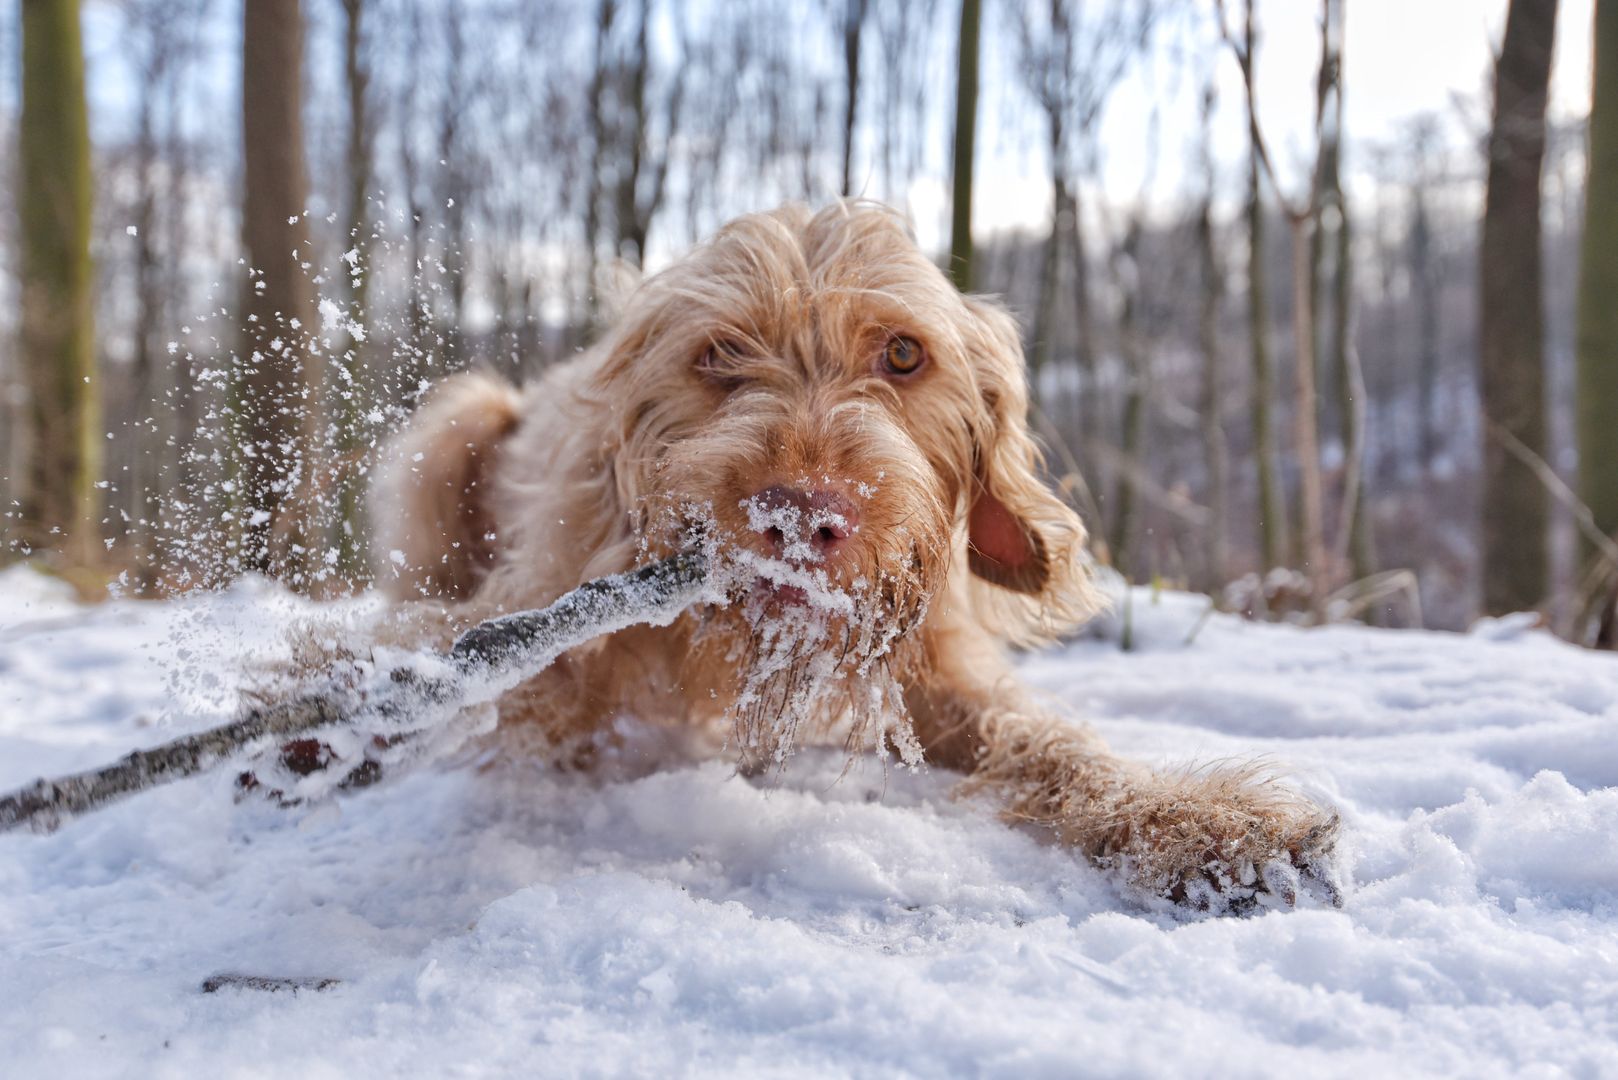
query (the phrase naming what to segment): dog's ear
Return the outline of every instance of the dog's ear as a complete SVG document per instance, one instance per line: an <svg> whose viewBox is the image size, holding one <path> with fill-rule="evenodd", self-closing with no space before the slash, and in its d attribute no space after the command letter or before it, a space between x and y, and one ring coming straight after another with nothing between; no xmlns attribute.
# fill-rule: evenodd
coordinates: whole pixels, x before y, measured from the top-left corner
<svg viewBox="0 0 1618 1080"><path fill-rule="evenodd" d="M642 281L642 270L624 259L616 257L604 261L597 266L592 279L592 284L599 310L598 315L603 326L610 326L619 322L626 312L631 298Z"/></svg>
<svg viewBox="0 0 1618 1080"><path fill-rule="evenodd" d="M1024 401L1019 393L1008 396L990 386L983 387L988 427L976 450L971 501L967 517L969 569L980 578L1008 590L1033 596L1044 594L1051 585L1056 560L1070 557L1069 549L1082 542L1083 534L1076 517L1037 476L1038 452L1026 428Z"/></svg>
<svg viewBox="0 0 1618 1080"><path fill-rule="evenodd" d="M1043 592L1050 577L1049 556L1044 540L1032 527L1007 507L989 488L987 482L980 480L981 487L972 503L968 520L969 542L969 566L973 573L993 584L1018 592L1034 595Z"/></svg>
<svg viewBox="0 0 1618 1080"><path fill-rule="evenodd" d="M378 537L376 548L387 561L379 564L379 578L400 598L436 597L451 600L469 596L494 563L499 538L490 498L494 464L502 444L518 424L518 393L513 386L489 375L461 374L440 383L381 455L379 474L370 493L372 521Z"/></svg>
<svg viewBox="0 0 1618 1080"><path fill-rule="evenodd" d="M973 475L967 521L969 570L982 580L1037 602L1025 608L1028 618L1046 628L1076 621L1093 608L1095 597L1080 559L1085 532L1078 517L1039 476L1040 454L1027 425L1028 391L1022 351L1014 322L1000 307L976 298L966 298L972 326L966 340L974 361L982 404L974 450ZM1018 638L1037 632L1031 627L1007 629Z"/></svg>

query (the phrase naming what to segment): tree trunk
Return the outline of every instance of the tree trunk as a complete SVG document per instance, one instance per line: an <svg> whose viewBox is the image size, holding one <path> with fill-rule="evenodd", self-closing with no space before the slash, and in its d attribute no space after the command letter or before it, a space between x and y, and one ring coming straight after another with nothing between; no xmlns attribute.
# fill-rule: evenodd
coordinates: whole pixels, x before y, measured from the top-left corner
<svg viewBox="0 0 1618 1080"><path fill-rule="evenodd" d="M625 73L620 109L628 113L628 129L619 129L620 151L627 159L619 171L616 196L617 254L641 269L647 255L650 228L663 202L671 157L669 147L678 137L685 83L683 58L677 58L671 67L673 85L654 97L667 106L667 128L654 137L651 121L654 96L649 92L653 63L650 47L650 24L653 16L651 0L641 0L632 61Z"/></svg>
<svg viewBox="0 0 1618 1080"><path fill-rule="evenodd" d="M1097 369L1096 323L1090 285L1089 247L1080 196L1081 188L1076 184L1068 190L1068 220L1074 275L1074 319L1076 327L1076 361L1080 377L1073 423L1088 437L1095 437L1101 430L1101 407Z"/></svg>
<svg viewBox="0 0 1618 1080"><path fill-rule="evenodd" d="M1317 425L1318 392L1316 384L1315 335L1310 298L1310 234L1318 225L1318 215L1312 212L1301 216L1289 216L1292 256L1293 296L1293 326L1295 350L1294 444L1299 474L1300 540L1303 568L1311 584L1311 607L1317 619L1324 614L1325 597L1331 582L1324 541L1323 500Z"/></svg>
<svg viewBox="0 0 1618 1080"><path fill-rule="evenodd" d="M1337 274L1334 284L1334 311L1331 359L1341 410L1341 436L1344 442L1343 541L1354 579L1363 580L1376 572L1377 564L1371 521L1367 509L1365 457L1366 391L1353 336L1355 318L1353 287L1353 222L1346 199L1341 199L1337 244Z"/></svg>
<svg viewBox="0 0 1618 1080"><path fill-rule="evenodd" d="M1585 214L1582 243L1577 338L1577 386L1580 495L1591 511L1597 528L1608 536L1618 535L1618 176L1618 0L1597 0L1595 14L1595 51Z"/></svg>
<svg viewBox="0 0 1618 1080"><path fill-rule="evenodd" d="M1253 15L1254 0L1247 0L1245 7L1243 73L1249 134L1247 193L1249 324L1252 369L1251 414L1257 481L1261 560L1261 573L1286 563L1286 507L1277 475L1277 456L1271 411L1275 393L1275 382L1269 338L1269 320L1264 218L1260 181L1260 134L1258 126L1254 72L1258 37Z"/></svg>
<svg viewBox="0 0 1618 1080"><path fill-rule="evenodd" d="M470 192L467 143L463 139L463 126L468 122L471 109L466 88L468 77L464 21L467 12L461 5L451 4L442 7L442 33L439 45L444 55L444 98L439 107L438 154L442 187L436 199L443 209L440 269L447 285L449 310L441 313L437 336L440 347L440 372L456 372L467 365L464 330L468 282L467 275L469 237L466 223Z"/></svg>
<svg viewBox="0 0 1618 1080"><path fill-rule="evenodd" d="M135 167L138 194L134 214L136 255L135 280L136 305L131 380L137 402L159 402L163 392L158 382L155 360L164 302L157 255L156 239L159 161L156 128L156 95L166 78L167 56L160 38L166 29L155 26L147 27L148 55L138 90L135 147ZM161 409L154 409L150 416L135 416L126 497L130 518L128 529L135 586L140 593L149 594L158 581L157 539L160 499L156 486L165 464L165 433L170 424ZM168 203L175 205L171 181Z"/></svg>
<svg viewBox="0 0 1618 1080"><path fill-rule="evenodd" d="M1219 326L1219 315L1223 291L1223 278L1212 228L1212 178L1210 174L1210 185L1200 205L1195 228L1200 272L1199 345L1203 362L1200 406L1199 410L1208 479L1207 499L1210 510L1205 571L1209 590L1216 592L1227 580L1227 452L1220 392L1223 360Z"/></svg>
<svg viewBox="0 0 1618 1080"><path fill-rule="evenodd" d="M404 248L407 258L404 292L406 300L406 340L391 377L381 380L396 404L413 403L420 395L419 387L432 377L429 307L423 280L427 248L425 236L428 210L423 198L425 165L413 138L403 137L396 140L406 214ZM404 14L406 51L411 55L424 55L428 39L421 5L411 5ZM403 114L411 119L406 127L413 128L422 111L423 79L406 76L401 91Z"/></svg>
<svg viewBox="0 0 1618 1080"><path fill-rule="evenodd" d="M1483 604L1489 615L1538 608L1548 593L1548 495L1530 464L1490 428L1495 425L1542 459L1547 449L1541 262L1541 172L1545 143L1545 113L1557 8L1556 0L1511 0L1497 68L1481 248L1480 388L1485 431L1482 526Z"/></svg>
<svg viewBox="0 0 1618 1080"><path fill-rule="evenodd" d="M649 38L650 1L641 0L633 60L624 74L620 111L629 113L629 132L620 134L624 141L621 148L627 159L619 169L615 215L617 238L615 254L638 268L644 264L646 236L639 210L639 191L648 122Z"/></svg>
<svg viewBox="0 0 1618 1080"><path fill-rule="evenodd" d="M981 16L981 0L962 0L958 44L957 94L953 153L951 241L949 271L952 278L962 293L973 289L972 197L979 66L979 31Z"/></svg>
<svg viewBox="0 0 1618 1080"><path fill-rule="evenodd" d="M348 120L346 155L348 190L347 220L349 241L357 252L357 258L346 268L352 317L361 324L365 320L369 278L365 246L369 224L367 192L372 176L372 139L368 93L370 77L362 52L363 28L366 0L342 0L345 16L344 51L344 81L347 94Z"/></svg>
<svg viewBox="0 0 1618 1080"><path fill-rule="evenodd" d="M1135 488L1136 478L1147 473L1144 457L1146 412L1151 376L1149 359L1140 319L1140 279L1139 256L1141 225L1138 219L1130 222L1126 236L1114 260L1114 277L1122 294L1119 321L1120 348L1127 367L1120 440L1121 461L1116 476L1110 545L1115 566L1127 580L1133 580L1143 562L1135 548L1139 499Z"/></svg>
<svg viewBox="0 0 1618 1080"><path fill-rule="evenodd" d="M616 12L616 0L599 0L596 11L594 64L586 102L591 150L584 230L588 260L586 289L591 338L599 330L600 306L598 287L602 211L606 198L604 174L609 138L606 98L609 75L609 43Z"/></svg>
<svg viewBox="0 0 1618 1080"><path fill-rule="evenodd" d="M1434 264L1432 230L1424 182L1420 180L1412 186L1412 219L1409 238L1412 284L1418 324L1417 366L1421 464L1426 471L1432 468L1438 454L1440 442L1436 412L1439 354L1438 299L1437 276Z"/></svg>
<svg viewBox="0 0 1618 1080"><path fill-rule="evenodd" d="M1345 452L1349 445L1346 403L1332 399L1339 385L1335 379L1333 336L1338 329L1335 285L1341 275L1339 227L1345 208L1340 176L1341 134L1339 33L1341 5L1334 0L1323 0L1320 24L1320 54L1316 78L1315 125L1317 139L1313 198L1314 226L1311 230L1308 267L1309 309L1314 332L1311 341L1315 356L1318 396L1317 427L1323 432L1336 420Z"/></svg>
<svg viewBox="0 0 1618 1080"><path fill-rule="evenodd" d="M244 0L243 62L244 242L252 272L246 291L238 401L242 424L238 437L244 521L242 567L284 576L295 585L307 584L301 568L313 554L314 532L307 501L313 435L318 429L312 388L320 385L316 358L307 345L316 317L312 281L300 265L310 250L305 213L308 195L301 111L303 25L299 0Z"/></svg>
<svg viewBox="0 0 1618 1080"><path fill-rule="evenodd" d="M17 204L21 221L21 348L27 394L31 452L22 486L22 518L33 534L27 540L62 552L70 563L85 565L97 558L97 489L102 441L95 353L92 288L94 273L89 250L92 192L84 67L77 0L24 0L22 7L22 108L19 128Z"/></svg>
<svg viewBox="0 0 1618 1080"><path fill-rule="evenodd" d="M365 0L342 0L344 15L344 75L348 108L346 160L348 186L347 233L354 260L341 263L348 282L350 318L363 327L367 313L369 234L367 191L373 171L368 100L369 75L362 53ZM337 433L339 456L336 466L339 472L336 522L339 571L347 581L356 582L365 577L369 561L366 540L369 531L364 512L365 476L360 464L365 452L361 428L375 390L367 368L359 359L363 341L350 334L343 355L349 376L341 392L343 416Z"/></svg>
<svg viewBox="0 0 1618 1080"><path fill-rule="evenodd" d="M843 29L845 72L845 112L842 136L842 174L841 195L846 198L852 195L852 163L858 111L862 33L865 22L868 0L847 0L848 6Z"/></svg>
<svg viewBox="0 0 1618 1080"><path fill-rule="evenodd" d="M1336 232L1328 223L1325 210L1337 206L1332 189L1335 181L1335 149L1322 145L1319 149L1318 175L1319 179L1317 211L1310 235L1307 275L1310 318L1314 331L1311 343L1316 363L1316 386L1324 386L1331 355L1329 337L1335 328L1332 319L1336 308L1326 308L1328 285L1334 285L1338 274ZM1317 429L1323 431L1329 429L1333 420L1346 419L1346 415L1325 392L1321 392L1317 404Z"/></svg>
<svg viewBox="0 0 1618 1080"><path fill-rule="evenodd" d="M1043 250L1038 303L1034 321L1032 346L1029 357L1031 373L1032 393L1036 400L1040 397L1040 377L1053 355L1056 318L1056 293L1060 275L1060 242L1063 214L1067 201L1066 183L1061 171L1059 152L1061 137L1061 118L1053 113L1048 118L1050 126L1051 179L1053 203L1050 230Z"/></svg>
<svg viewBox="0 0 1618 1080"><path fill-rule="evenodd" d="M1330 329L1325 351L1336 396L1338 429L1344 461L1338 552L1347 556L1354 580L1363 580L1375 571L1374 547L1364 494L1365 408L1363 380L1352 338L1354 318L1353 269L1353 223L1351 208L1342 188L1344 94L1343 63L1345 0L1328 0L1322 25L1321 120L1321 207L1333 210L1333 265ZM1317 220L1316 242L1323 247L1324 233Z"/></svg>
<svg viewBox="0 0 1618 1080"><path fill-rule="evenodd" d="M182 207L187 204L191 188L188 183L193 153L181 130L180 120L185 96L183 72L177 70L166 83L163 104L164 126L164 154L169 172L164 229L165 262L163 319L165 324L172 327L183 258L189 235ZM168 498L158 503L163 514L177 513L173 492L188 502L204 501L204 457L199 445L199 433L205 426L201 420L203 391L194 377L192 355L182 349L168 363L168 375L176 404L169 422L174 441L168 452L175 463L175 485ZM184 64L194 59L195 38L188 38L183 48ZM162 566L166 574L175 568L165 556ZM170 527L167 518L160 518L159 529ZM193 5L187 9L194 13L199 9Z"/></svg>

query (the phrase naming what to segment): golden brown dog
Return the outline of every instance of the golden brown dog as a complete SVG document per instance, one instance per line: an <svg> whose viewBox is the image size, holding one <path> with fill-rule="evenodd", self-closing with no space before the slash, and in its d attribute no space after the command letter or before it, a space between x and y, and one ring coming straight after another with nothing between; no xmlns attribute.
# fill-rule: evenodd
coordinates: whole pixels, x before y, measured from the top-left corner
<svg viewBox="0 0 1618 1080"><path fill-rule="evenodd" d="M1011 817L1040 823L1144 893L1217 910L1294 901L1298 885L1335 900L1329 865L1335 815L1245 769L1159 774L1116 758L1089 729L1039 713L1014 683L1005 649L1049 642L1095 609L1079 518L1038 479L1038 452L1027 430L1025 367L1013 321L993 303L958 293L888 209L844 202L812 215L799 207L744 217L630 295L618 324L598 345L521 390L484 375L459 375L439 387L386 454L372 501L393 593L470 616L542 605L589 578L619 572L701 538L745 570L733 603L704 606L667 627L627 629L569 656L501 702L502 724L528 722L560 754L574 753L623 714L724 728L744 763L779 762L799 738L839 731L852 749L881 745L969 775L969 787L999 792Z"/></svg>

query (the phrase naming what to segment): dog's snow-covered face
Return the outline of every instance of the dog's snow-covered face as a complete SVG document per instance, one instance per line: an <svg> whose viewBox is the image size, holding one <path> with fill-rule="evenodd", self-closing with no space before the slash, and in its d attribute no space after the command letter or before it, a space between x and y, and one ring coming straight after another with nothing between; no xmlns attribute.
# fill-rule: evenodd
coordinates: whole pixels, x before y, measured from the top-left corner
<svg viewBox="0 0 1618 1080"><path fill-rule="evenodd" d="M630 299L595 378L597 395L617 409L609 456L619 499L652 551L680 546L695 524L752 575L737 626L757 638L759 613L811 607L842 629L833 644L847 664L867 664L915 627L955 573L971 572L986 596L981 615L1015 640L1036 638L1045 617L1064 618L1090 597L1076 558L1084 534L1076 517L1035 476L1036 454L1025 427L1026 389L1021 352L1011 320L994 306L963 297L921 253L897 217L881 207L843 203L814 215L792 209L741 218L681 262L644 282Z"/></svg>

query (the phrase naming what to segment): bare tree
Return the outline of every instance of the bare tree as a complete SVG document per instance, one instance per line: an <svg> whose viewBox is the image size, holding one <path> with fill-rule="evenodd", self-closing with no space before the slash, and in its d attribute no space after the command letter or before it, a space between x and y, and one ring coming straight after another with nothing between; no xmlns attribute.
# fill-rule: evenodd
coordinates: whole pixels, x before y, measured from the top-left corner
<svg viewBox="0 0 1618 1080"><path fill-rule="evenodd" d="M1253 453L1259 498L1261 563L1266 570L1286 563L1286 512L1284 494L1277 473L1277 457L1272 411L1276 391L1273 359L1270 351L1265 218L1261 184L1264 155L1262 135L1258 121L1255 70L1259 40L1253 0L1245 0L1242 37L1235 40L1226 28L1222 0L1219 13L1220 27L1238 62L1244 86L1249 138L1246 210L1248 240L1248 319L1252 370L1250 408L1254 444Z"/></svg>
<svg viewBox="0 0 1618 1080"><path fill-rule="evenodd" d="M344 14L343 80L346 92L347 122L345 161L347 186L345 214L348 240L354 247L354 259L346 260L351 312L356 321L364 323L368 281L368 253L365 249L370 217L368 191L374 172L374 126L369 106L371 76L364 52L366 0L341 0Z"/></svg>
<svg viewBox="0 0 1618 1080"><path fill-rule="evenodd" d="M285 575L297 584L315 543L308 504L296 497L308 492L311 443L318 426L310 388L320 383L316 356L307 346L307 334L316 323L313 286L302 265L310 246L305 214L308 192L301 111L303 28L300 0L244 0L242 92L244 169L243 236L251 270L246 289L237 394L241 425L237 440L241 461L243 566Z"/></svg>
<svg viewBox="0 0 1618 1080"><path fill-rule="evenodd" d="M22 238L21 289L22 358L27 388L31 452L21 492L23 519L33 530L32 542L60 550L70 562L85 566L97 557L97 490L102 445L94 345L93 274L90 252L91 210L90 148L78 3L74 0L30 0L22 5L22 107L17 154L20 175L17 199Z"/></svg>
<svg viewBox="0 0 1618 1080"><path fill-rule="evenodd" d="M601 240L610 219L613 254L636 267L643 265L652 223L663 205L683 117L687 77L684 63L677 58L654 91L653 0L639 0L627 50L621 50L615 39L621 22L616 0L600 0L596 8L594 65L587 96L587 119L592 150L590 169L591 196L586 209L585 231L593 260L598 259ZM676 9L677 48L686 49L688 32L681 9ZM593 261L590 273L593 288L598 268Z"/></svg>
<svg viewBox="0 0 1618 1080"><path fill-rule="evenodd" d="M347 106L347 133L345 160L347 186L345 214L349 247L341 259L347 277L350 317L355 325L366 324L370 256L368 188L374 171L373 156L374 131L369 109L370 74L363 49L366 0L342 0L344 19L343 77ZM359 461L365 451L360 432L373 388L358 355L363 340L350 333L340 360L345 375L337 392L343 403L337 432L338 504L336 508L336 541L340 572L350 581L363 578L368 562L366 542L368 527L363 515L364 474Z"/></svg>
<svg viewBox="0 0 1618 1080"><path fill-rule="evenodd" d="M846 198L853 195L852 169L860 90L860 68L864 29L867 18L868 0L842 0L844 8L839 27L843 47L845 106L842 133L842 172L840 193Z"/></svg>
<svg viewBox="0 0 1618 1080"><path fill-rule="evenodd" d="M1364 580L1376 570L1373 540L1364 494L1365 389L1351 330L1354 316L1353 273L1353 217L1342 187L1344 88L1343 78L1344 0L1324 0L1320 29L1321 51L1317 78L1316 127L1318 135L1317 202L1311 248L1310 285L1311 312L1316 324L1330 326L1325 352L1336 394L1338 426L1344 461L1339 538L1333 553L1334 561L1349 560L1354 580ZM1328 254L1331 262L1331 290L1328 321L1324 281Z"/></svg>
<svg viewBox="0 0 1618 1080"><path fill-rule="evenodd" d="M589 187L584 228L586 245L589 253L587 292L592 323L598 318L599 304L597 294L598 260L605 200L605 173L609 150L608 106L607 97L612 73L610 43L617 12L617 0L599 0L596 6L593 67L587 94L588 134L591 150L587 183Z"/></svg>
<svg viewBox="0 0 1618 1080"><path fill-rule="evenodd" d="M731 16L708 28L708 33L686 44L686 62L692 70L706 73L707 78L696 81L688 92L686 107L695 121L688 125L688 149L685 163L687 236L693 240L703 235L716 208L715 199L726 165L735 157L731 142L742 97L739 83L759 59L747 20Z"/></svg>
<svg viewBox="0 0 1618 1080"><path fill-rule="evenodd" d="M678 137L685 85L684 66L677 62L671 66L671 82L657 100L662 101L663 130L653 132L653 104L648 93L653 71L651 43L652 0L640 0L633 48L621 76L619 106L619 155L615 209L619 254L637 267L643 266L651 225L664 200L672 157L670 144Z"/></svg>
<svg viewBox="0 0 1618 1080"><path fill-rule="evenodd" d="M161 400L167 379L160 368L161 342L173 280L164 267L158 224L160 203L172 214L178 202L175 163L161 161L159 98L174 93L172 84L183 43L183 31L172 24L174 5L163 0L131 0L123 9L130 32L128 40L139 71L133 163L136 191L133 221L135 249L135 315L131 377L135 402L155 403ZM150 412L135 417L132 424L127 499L135 584L143 593L157 585L159 570L157 546L161 508L160 478L165 471L172 417L149 403Z"/></svg>
<svg viewBox="0 0 1618 1080"><path fill-rule="evenodd" d="M1157 12L1155 3L1114 0L1102 12L1086 15L1086 5L1072 0L1050 0L1041 19L1032 7L1023 8L1018 24L1019 57L1025 80L1046 121L1046 152L1052 188L1052 218L1044 252L1039 299L1032 330L1031 362L1036 378L1050 360L1054 342L1063 235L1070 237L1075 278L1074 309L1078 338L1077 363L1087 382L1093 382L1096 354L1094 318L1089 276L1089 256L1078 183L1094 159L1093 140L1105 105L1133 56L1144 47Z"/></svg>
<svg viewBox="0 0 1618 1080"><path fill-rule="evenodd" d="M958 38L956 97L951 194L952 211L949 272L958 288L965 293L973 288L972 192L974 166L980 42L981 0L961 0L960 23Z"/></svg>
<svg viewBox="0 0 1618 1080"><path fill-rule="evenodd" d="M1210 509L1206 563L1209 587L1215 589L1227 579L1228 477L1228 452L1224 429L1222 385L1224 361L1219 322L1224 293L1224 268L1220 261L1214 235L1213 210L1216 182L1211 139L1211 118L1215 102L1215 83L1210 77L1201 96L1201 166L1206 180L1198 205L1195 226L1200 285L1198 324L1198 344L1202 359L1201 387L1199 412L1208 481L1207 503Z"/></svg>
<svg viewBox="0 0 1618 1080"><path fill-rule="evenodd" d="M1324 537L1323 490L1319 452L1316 330L1314 317L1312 235L1319 226L1322 199L1326 104L1336 77L1331 70L1337 54L1328 36L1338 23L1340 0L1322 0L1323 49L1316 117L1316 156L1303 197L1288 198L1284 193L1258 119L1252 79L1252 0L1247 0L1244 39L1234 39L1226 25L1221 1L1220 28L1242 69L1248 99L1250 138L1256 159L1280 204L1290 234L1294 357L1294 447L1299 473L1300 544L1303 568L1310 582L1310 604L1315 617L1323 617L1327 592L1333 580ZM1250 169L1250 193L1255 192Z"/></svg>
<svg viewBox="0 0 1618 1080"><path fill-rule="evenodd" d="M1411 129L1410 147L1413 165L1409 184L1411 215L1408 236L1408 254L1418 328L1417 363L1420 456L1424 468L1431 468L1438 452L1438 420L1436 414L1439 350L1438 276L1430 204L1430 189L1434 180L1432 161L1438 140L1437 119L1429 115L1418 119Z"/></svg>
<svg viewBox="0 0 1618 1080"><path fill-rule="evenodd" d="M465 5L452 3L441 7L440 38L443 60L443 97L437 108L437 206L442 208L442 235L438 267L448 288L448 311L441 312L437 337L441 341L443 370L456 370L468 363L464 351L468 248L470 244L468 214L471 197L471 176L475 168L470 146L474 79L477 71L468 61L467 21L471 15Z"/></svg>
<svg viewBox="0 0 1618 1080"><path fill-rule="evenodd" d="M882 130L879 146L885 197L897 204L910 179L921 169L926 146L925 131L928 111L927 70L926 58L930 56L938 0L876 0L876 19L881 50Z"/></svg>
<svg viewBox="0 0 1618 1080"><path fill-rule="evenodd" d="M1113 500L1113 519L1109 545L1116 568L1129 580L1139 567L1134 544L1138 515L1135 473L1143 469L1146 414L1151 378L1151 367L1141 309L1143 305L1140 259L1142 228L1138 209L1131 217L1110 261L1112 276L1119 293L1118 333L1120 350L1127 372L1121 427L1120 448L1123 468L1118 469Z"/></svg>
<svg viewBox="0 0 1618 1080"><path fill-rule="evenodd" d="M1481 239L1480 358L1481 406L1485 422L1482 533L1483 603L1490 614L1537 608L1547 598L1549 496L1527 455L1513 451L1520 447L1542 460L1548 447L1544 362L1544 319L1541 277L1541 175L1545 144L1545 114L1557 10L1556 0L1511 0L1495 73L1494 110L1488 146L1488 179Z"/></svg>
<svg viewBox="0 0 1618 1080"><path fill-rule="evenodd" d="M1595 51L1592 100L1588 136L1586 204L1582 238L1578 325L1578 428L1580 496L1592 513L1596 529L1609 536L1618 536L1618 302L1618 143L1618 1L1597 0L1595 11Z"/></svg>

